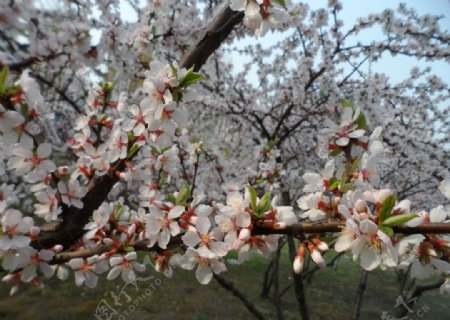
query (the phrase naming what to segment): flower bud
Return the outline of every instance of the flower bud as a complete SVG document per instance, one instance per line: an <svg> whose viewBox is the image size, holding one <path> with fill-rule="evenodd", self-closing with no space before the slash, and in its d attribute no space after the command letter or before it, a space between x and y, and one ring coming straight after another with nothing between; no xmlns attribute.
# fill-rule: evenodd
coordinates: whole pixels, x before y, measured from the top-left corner
<svg viewBox="0 0 450 320"><path fill-rule="evenodd" d="M136 229L136 224L133 223L128 229L127 234L131 236L132 235L135 233Z"/></svg>
<svg viewBox="0 0 450 320"><path fill-rule="evenodd" d="M249 240L249 239L251 235L251 233L249 229L247 228L243 228L245 229L241 229L239 235L239 240L244 241L244 242Z"/></svg>
<svg viewBox="0 0 450 320"><path fill-rule="evenodd" d="M428 255L433 257L437 257L437 253L434 248L429 248L428 251Z"/></svg>
<svg viewBox="0 0 450 320"><path fill-rule="evenodd" d="M5 276L2 279L3 282L8 282L13 280L16 276L16 274L9 274Z"/></svg>
<svg viewBox="0 0 450 320"><path fill-rule="evenodd" d="M36 226L33 226L30 230L30 235L33 237L38 236L40 232L40 228Z"/></svg>
<svg viewBox="0 0 450 320"><path fill-rule="evenodd" d="M362 199L358 199L355 203L354 207L355 207L356 210L360 213L366 212L367 211L366 202L363 200Z"/></svg>
<svg viewBox="0 0 450 320"><path fill-rule="evenodd" d="M10 296L11 296L17 293L18 292L20 287L18 283L17 285L13 286L10 291Z"/></svg>
<svg viewBox="0 0 450 320"><path fill-rule="evenodd" d="M319 266L320 268L324 268L326 265L325 261L321 254L318 250L314 249L311 253L311 257L315 264Z"/></svg>
<svg viewBox="0 0 450 320"><path fill-rule="evenodd" d="M294 260L293 265L293 269L296 274L298 274L302 272L304 265L304 258L297 255Z"/></svg>
<svg viewBox="0 0 450 320"><path fill-rule="evenodd" d="M273 228L276 229L285 229L286 227L286 223L282 222L276 222L273 224Z"/></svg>
<svg viewBox="0 0 450 320"><path fill-rule="evenodd" d="M328 245L324 242L323 242L316 238L315 238L311 240L317 248L321 251L327 251L329 249Z"/></svg>
<svg viewBox="0 0 450 320"><path fill-rule="evenodd" d="M52 249L52 251L54 251L56 253L58 253L62 251L63 250L63 246L59 244L55 245Z"/></svg>

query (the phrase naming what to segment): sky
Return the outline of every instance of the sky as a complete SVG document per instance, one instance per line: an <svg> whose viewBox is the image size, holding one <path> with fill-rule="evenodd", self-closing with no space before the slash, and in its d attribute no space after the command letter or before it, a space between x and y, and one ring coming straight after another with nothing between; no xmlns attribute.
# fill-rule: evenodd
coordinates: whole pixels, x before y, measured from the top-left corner
<svg viewBox="0 0 450 320"><path fill-rule="evenodd" d="M445 30L450 31L450 0L410 0L406 1L386 0L341 0L343 5L343 9L339 14L340 19L343 21L345 30L352 26L358 18L374 13L378 13L388 8L396 9L401 2L406 2L408 6L416 9L419 15L427 14L440 15L445 16L440 22L441 30ZM433 73L442 78L444 82L450 83L450 64L443 62L432 62L418 61L414 58L401 56L398 55L394 57L386 53L378 63L371 65L371 72L387 73L391 81L396 82L400 81L408 77L410 69L414 66L421 68L428 66L432 68ZM279 33L268 33L267 35L259 39L252 37L248 37L232 44L238 47L250 44L255 44L259 42L262 46L268 46L274 44L281 39ZM328 0L310 0L305 2L309 5L310 9L326 8ZM370 37L370 39L382 39L382 34L380 30L373 30L361 33L360 37ZM249 60L236 54L230 56L229 59L247 62ZM256 77L256 70L253 69L250 73L250 77ZM236 72L241 70L240 66L235 66ZM292 2L299 2L294 0Z"/></svg>
<svg viewBox="0 0 450 320"><path fill-rule="evenodd" d="M359 17L366 16L372 13L382 12L386 8L396 9L401 2L406 2L408 6L416 9L420 15L424 14L443 15L444 17L440 22L441 29L450 31L450 0L409 0L405 1L391 0L341 0L344 9L339 13L340 18L344 23L344 27L350 27ZM445 83L450 83L450 64L443 62L432 62L418 61L414 58L399 56L393 57L389 54L385 53L381 61L371 65L371 72L387 73L392 82L398 82L408 77L410 69L414 66L421 68L428 66L432 68L433 73L441 77ZM265 36L258 39L254 37L247 37L241 40L234 42L233 46L241 47L252 43L254 44L259 43L263 46L268 46L277 42L280 38L280 33L269 33ZM125 0L121 1L121 10L124 20L131 22L137 21L137 17L134 11ZM234 53L225 58L231 61L239 61L239 64L235 63L234 71L237 72L241 70L244 62L248 62L249 58ZM309 0L301 2L307 3L311 9L326 8L328 0ZM380 31L374 30L361 33L360 37L369 37L372 39L381 39L382 35ZM57 6L59 0L35 0L44 3L48 6L52 2ZM250 78L254 77L256 80L256 70L253 68L249 73ZM99 38L99 32L93 31L94 41ZM140 0L144 5L147 0ZM291 0L295 3L301 1L295 0Z"/></svg>

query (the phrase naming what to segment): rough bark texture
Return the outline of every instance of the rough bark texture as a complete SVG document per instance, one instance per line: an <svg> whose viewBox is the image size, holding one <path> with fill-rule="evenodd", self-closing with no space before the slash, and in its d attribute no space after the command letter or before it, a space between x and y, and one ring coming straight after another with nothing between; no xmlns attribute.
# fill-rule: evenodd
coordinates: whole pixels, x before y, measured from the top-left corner
<svg viewBox="0 0 450 320"><path fill-rule="evenodd" d="M205 63L211 54L216 50L232 31L236 25L240 23L244 17L244 12L237 12L230 9L228 5L227 5L214 20L210 23L200 41L185 54L180 63L181 67L189 68L193 67L194 71L198 71Z"/></svg>
<svg viewBox="0 0 450 320"><path fill-rule="evenodd" d="M300 223L288 226L282 229L278 229L262 226L258 226L254 228L252 233L255 235L274 234L300 235L306 233L326 233L328 232L333 233L340 232L345 227L345 223L338 222L332 223ZM415 227L405 227L399 226L393 227L394 232L406 234L446 234L450 233L450 224L442 223L429 223L431 224L426 224Z"/></svg>

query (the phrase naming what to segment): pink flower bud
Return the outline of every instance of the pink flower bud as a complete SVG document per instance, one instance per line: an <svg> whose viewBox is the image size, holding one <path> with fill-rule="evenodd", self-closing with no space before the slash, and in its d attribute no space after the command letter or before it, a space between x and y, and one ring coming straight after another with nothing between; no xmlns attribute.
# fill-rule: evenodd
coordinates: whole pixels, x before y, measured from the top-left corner
<svg viewBox="0 0 450 320"><path fill-rule="evenodd" d="M325 260L323 258L321 254L318 250L314 249L311 253L311 257L315 264L322 268L326 266Z"/></svg>
<svg viewBox="0 0 450 320"><path fill-rule="evenodd" d="M241 229L239 235L239 240L244 241L244 242L248 240L249 240L249 239L251 235L251 233L249 229L247 228L243 228L245 229Z"/></svg>
<svg viewBox="0 0 450 320"><path fill-rule="evenodd" d="M39 235L40 231L40 228L36 226L33 226L30 230L30 235L34 237L38 235Z"/></svg>
<svg viewBox="0 0 450 320"><path fill-rule="evenodd" d="M355 202L355 206L354 206L356 210L360 213L365 212L367 211L366 202L364 200L360 199L359 199Z"/></svg>
<svg viewBox="0 0 450 320"><path fill-rule="evenodd" d="M328 245L324 242L323 242L318 239L314 238L313 240L312 238L312 241L317 248L321 251L327 251L329 249Z"/></svg>
<svg viewBox="0 0 450 320"><path fill-rule="evenodd" d="M294 272L298 274L302 272L303 271L304 263L304 258L302 257L297 255L294 260L293 264L293 268Z"/></svg>
<svg viewBox="0 0 450 320"><path fill-rule="evenodd" d="M136 225L134 224L132 224L128 229L127 234L129 235L133 235L135 233L136 229Z"/></svg>
<svg viewBox="0 0 450 320"><path fill-rule="evenodd" d="M18 283L17 285L13 286L10 291L10 296L12 296L18 292L20 287Z"/></svg>
<svg viewBox="0 0 450 320"><path fill-rule="evenodd" d="M53 251L56 253L58 253L62 251L63 250L63 246L59 244L57 245L56 245L52 248L52 252Z"/></svg>
<svg viewBox="0 0 450 320"><path fill-rule="evenodd" d="M428 255L433 257L437 257L437 252L434 250L436 249L430 248L428 250Z"/></svg>
<svg viewBox="0 0 450 320"><path fill-rule="evenodd" d="M276 229L285 229L286 227L286 223L282 222L276 222L273 224L273 228Z"/></svg>
<svg viewBox="0 0 450 320"><path fill-rule="evenodd" d="M5 276L2 279L3 282L8 282L13 280L16 276L15 274L9 274Z"/></svg>

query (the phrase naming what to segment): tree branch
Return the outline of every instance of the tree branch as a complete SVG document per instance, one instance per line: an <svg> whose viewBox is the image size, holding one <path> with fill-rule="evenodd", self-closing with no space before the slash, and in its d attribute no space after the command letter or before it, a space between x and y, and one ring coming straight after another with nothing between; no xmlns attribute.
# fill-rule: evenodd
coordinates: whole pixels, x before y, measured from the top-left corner
<svg viewBox="0 0 450 320"><path fill-rule="evenodd" d="M370 273L366 270L362 270L362 273L360 282L358 288L357 295L355 301L354 308L352 316L352 320L356 320L360 319L360 313L363 299L363 295L365 291L368 279L368 274Z"/></svg>
<svg viewBox="0 0 450 320"><path fill-rule="evenodd" d="M256 318L260 320L265 320L266 318L264 316L246 296L229 281L220 276L221 275L214 274L214 278L220 286L221 286L225 289L233 293L236 297L240 299L241 301L246 307Z"/></svg>
<svg viewBox="0 0 450 320"><path fill-rule="evenodd" d="M89 192L83 199L84 206L83 209L72 207L63 206L62 222L56 230L41 233L37 241L33 241L32 246L36 248L50 248L57 244L63 245L64 249L68 249L72 245L81 238L84 232L83 228L89 221L93 213L103 202L112 188L119 179L113 172L104 176L95 178ZM244 18L244 12L234 12L227 5L214 20L208 25L206 33L198 43L185 54L180 63L180 67L189 68L194 67L194 70L199 70L209 57L220 45L226 38L236 25ZM125 161L121 160L115 168L119 171L125 170Z"/></svg>
<svg viewBox="0 0 450 320"><path fill-rule="evenodd" d="M345 223L339 222L332 223L328 222L326 223L300 223L291 225L281 229L276 229L264 226L257 226L252 230L252 234L257 235L277 234L298 235L306 233L336 233L341 231L345 227ZM406 234L446 234L450 233L450 224L444 223L428 223L430 224L425 224L415 227L411 227L397 226L393 227L394 232Z"/></svg>
<svg viewBox="0 0 450 320"><path fill-rule="evenodd" d="M231 10L227 4L224 9L219 14L209 25L206 31L199 41L184 55L179 65L186 68L194 67L194 71L198 71L206 62L210 55L216 50L232 31L236 25L240 23L244 17L244 12L239 12Z"/></svg>

